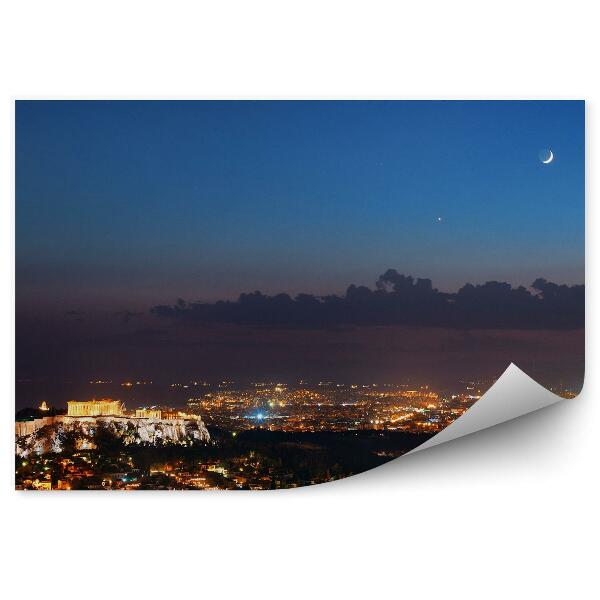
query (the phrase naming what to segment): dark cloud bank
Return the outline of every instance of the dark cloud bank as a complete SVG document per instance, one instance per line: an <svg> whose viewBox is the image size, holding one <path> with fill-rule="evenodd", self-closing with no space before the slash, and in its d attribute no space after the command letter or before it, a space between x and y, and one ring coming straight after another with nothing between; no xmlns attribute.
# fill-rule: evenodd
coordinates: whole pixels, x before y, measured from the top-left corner
<svg viewBox="0 0 600 600"><path fill-rule="evenodd" d="M325 328L349 325L400 325L462 329L574 329L584 327L585 307L585 285L559 285L540 278L532 282L531 291L521 286L514 288L507 283L493 281L480 285L466 284L455 293L445 293L433 288L431 280L402 275L393 269L389 269L377 279L375 290L362 286L350 285L344 296L329 295L320 297L308 294L300 294L294 298L284 293L273 296L267 296L258 291L241 295L237 301L219 301L215 303L189 302L180 299L174 306L160 305L151 309L155 315L192 323L226 323L257 326L278 327Z"/></svg>

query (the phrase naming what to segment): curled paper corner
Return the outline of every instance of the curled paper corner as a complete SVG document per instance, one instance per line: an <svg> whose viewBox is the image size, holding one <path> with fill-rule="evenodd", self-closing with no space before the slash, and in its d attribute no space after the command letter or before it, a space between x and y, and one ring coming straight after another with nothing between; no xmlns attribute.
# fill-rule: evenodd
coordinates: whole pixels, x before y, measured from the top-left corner
<svg viewBox="0 0 600 600"><path fill-rule="evenodd" d="M551 405L563 399L545 388L534 380L512 362L501 376L487 392L460 417L443 430L419 446L410 451L407 455L468 435Z"/></svg>

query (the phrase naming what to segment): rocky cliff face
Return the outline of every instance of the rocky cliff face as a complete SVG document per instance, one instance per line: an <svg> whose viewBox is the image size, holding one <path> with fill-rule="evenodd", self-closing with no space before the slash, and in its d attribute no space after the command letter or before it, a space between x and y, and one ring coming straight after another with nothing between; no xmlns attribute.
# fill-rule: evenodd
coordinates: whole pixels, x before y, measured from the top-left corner
<svg viewBox="0 0 600 600"><path fill-rule="evenodd" d="M94 449L103 441L115 441L127 445L135 444L154 445L168 445L172 444L191 445L210 442L210 436L202 420L198 418L193 420L162 420L139 418L113 417L89 417L85 418L63 417L56 417L53 421L28 435L17 437L16 444L16 453L21 456L26 456L31 453L40 454L51 452L62 452L65 448L84 449Z"/></svg>

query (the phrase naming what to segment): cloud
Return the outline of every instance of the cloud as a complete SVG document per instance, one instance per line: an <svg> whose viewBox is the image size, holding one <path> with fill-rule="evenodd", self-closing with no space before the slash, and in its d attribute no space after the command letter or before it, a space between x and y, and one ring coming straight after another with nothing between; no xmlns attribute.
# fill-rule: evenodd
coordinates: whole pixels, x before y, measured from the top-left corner
<svg viewBox="0 0 600 600"><path fill-rule="evenodd" d="M269 327L300 328L337 328L345 326L382 326L395 325L460 329L575 329L584 327L585 309L585 285L559 285L540 278L535 280L529 290L521 286L514 288L508 283L493 281L480 285L466 284L455 293L440 292L432 286L431 280L402 275L393 269L389 269L377 279L374 290L364 286L350 285L344 295L315 296L310 294L300 294L293 298L285 293L268 296L259 291L241 294L237 301L218 301L214 303L187 302L180 298L174 305L153 306L151 313L161 317L188 323L225 323Z"/></svg>
<svg viewBox="0 0 600 600"><path fill-rule="evenodd" d="M127 310L120 311L114 312L114 316L121 319L123 323L128 323L135 318L143 316L145 314L142 312L134 312Z"/></svg>

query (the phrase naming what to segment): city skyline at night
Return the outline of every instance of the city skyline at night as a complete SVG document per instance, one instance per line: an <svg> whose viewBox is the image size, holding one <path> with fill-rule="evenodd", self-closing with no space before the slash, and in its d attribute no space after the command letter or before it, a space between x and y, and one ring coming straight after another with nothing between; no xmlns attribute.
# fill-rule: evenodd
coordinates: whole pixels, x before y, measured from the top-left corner
<svg viewBox="0 0 600 600"><path fill-rule="evenodd" d="M583 386L585 326L584 245L584 102L570 101L16 101L16 478L20 489L274 489L328 482L369 469L410 451L452 423L473 405L512 363L556 394L572 399Z"/></svg>

